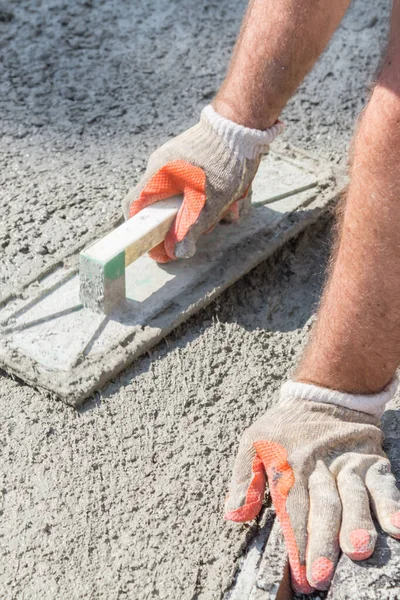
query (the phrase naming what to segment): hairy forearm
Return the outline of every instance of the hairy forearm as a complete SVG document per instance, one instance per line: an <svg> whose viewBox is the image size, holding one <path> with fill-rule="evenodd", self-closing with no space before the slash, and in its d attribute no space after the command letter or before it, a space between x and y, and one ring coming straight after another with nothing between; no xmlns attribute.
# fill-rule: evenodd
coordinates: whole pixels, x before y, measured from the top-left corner
<svg viewBox="0 0 400 600"><path fill-rule="evenodd" d="M400 260L399 227L400 211L399 200L400 176L398 168L400 153L399 125L400 121L400 77L397 85L379 82L364 114L355 140L350 183L332 273L327 285L311 341L296 376L299 380L354 393L374 393L380 391L392 378L400 362Z"/></svg>
<svg viewBox="0 0 400 600"><path fill-rule="evenodd" d="M276 121L285 105L323 51L346 11L351 0L250 0L250 2L233 55L227 76L213 104L215 109L222 115L242 125L258 129L266 129Z"/></svg>
<svg viewBox="0 0 400 600"><path fill-rule="evenodd" d="M400 156L400 0L394 0L393 5L390 41L377 83L369 103L363 115L353 144L351 178L331 275L327 284L312 339L297 373L298 380L356 393L373 393L381 390L392 379L400 361L400 253L399 234L400 206L399 202L400 176L398 167Z"/></svg>

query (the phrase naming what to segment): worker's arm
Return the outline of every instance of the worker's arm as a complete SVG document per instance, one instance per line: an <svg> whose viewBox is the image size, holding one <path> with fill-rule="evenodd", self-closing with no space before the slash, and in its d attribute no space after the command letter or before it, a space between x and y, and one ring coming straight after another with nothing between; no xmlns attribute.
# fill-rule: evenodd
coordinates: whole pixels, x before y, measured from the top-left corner
<svg viewBox="0 0 400 600"><path fill-rule="evenodd" d="M339 208L339 225L331 269L309 345L292 382L283 385L279 406L267 413L246 433L240 446L227 508L229 518L236 520L252 518L258 511L266 471L272 496L286 539L295 586L304 591L311 586L326 590L331 579L340 548L354 560L364 559L372 555L377 537L371 514L375 515L384 531L400 540L400 495L382 447L383 435L379 428L380 414L396 389L396 371L400 363L400 169L400 0L394 0L390 41L382 69L369 103L363 114L353 143L351 175L346 201Z"/></svg>
<svg viewBox="0 0 400 600"><path fill-rule="evenodd" d="M163 262L171 259L188 257L194 254L198 237L213 227L221 218L236 220L249 203L252 183L262 155L268 151L269 145L282 129L282 124L277 122L280 112L319 56L342 18L351 0L251 0L226 80L212 105L203 111L199 124L161 147L150 158L146 173L124 200L124 213L128 219L147 205L170 196L183 193L184 201L165 241L150 254L157 260Z"/></svg>
<svg viewBox="0 0 400 600"><path fill-rule="evenodd" d="M350 0L250 0L248 8L233 55L227 76L213 104L215 110L225 117L248 127L262 129L270 127L278 118L286 104L325 48L332 35L338 26L350 4Z"/></svg>

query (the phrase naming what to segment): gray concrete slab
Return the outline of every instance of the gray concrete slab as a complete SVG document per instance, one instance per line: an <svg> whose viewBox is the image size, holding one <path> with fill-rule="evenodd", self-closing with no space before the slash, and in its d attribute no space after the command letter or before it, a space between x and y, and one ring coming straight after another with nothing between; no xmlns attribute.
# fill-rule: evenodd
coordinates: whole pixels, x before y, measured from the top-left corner
<svg viewBox="0 0 400 600"><path fill-rule="evenodd" d="M304 155L300 158L288 151L288 159L273 153L262 161L255 183L253 211L248 218L232 226L221 225L199 242L196 255L189 260L159 265L145 255L127 267L125 274L126 301L106 316L81 305L79 272L64 265L32 285L25 288L0 307L0 366L31 384L48 389L70 404L78 405L178 325L209 303L230 285L271 255L274 251L316 219L337 197L344 184L344 178L323 162Z"/></svg>
<svg viewBox="0 0 400 600"><path fill-rule="evenodd" d="M318 301L329 244L329 229L318 224L242 279L119 376L79 412L4 374L0 379L0 504L0 590L7 600L57 599L219 600L229 588L248 542L255 536L256 525L238 526L222 521L222 508L240 433L274 402L279 385L289 376L305 343L310 317ZM3 298L108 229L120 219L120 203L129 188L139 179L149 153L165 140L196 122L200 108L209 102L221 82L247 1L152 0L147 2L115 0L11 0L0 7L1 63L0 76L0 294ZM355 0L324 55L289 104L282 117L288 127L278 145L284 153L286 141L335 163L345 164L347 147L357 115L365 104L369 81L374 78L385 41L390 3L385 0Z"/></svg>

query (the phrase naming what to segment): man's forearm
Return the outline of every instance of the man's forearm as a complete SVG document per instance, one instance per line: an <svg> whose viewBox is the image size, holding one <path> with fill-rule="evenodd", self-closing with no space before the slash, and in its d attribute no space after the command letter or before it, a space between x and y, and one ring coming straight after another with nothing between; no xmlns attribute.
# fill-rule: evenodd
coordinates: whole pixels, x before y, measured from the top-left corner
<svg viewBox="0 0 400 600"><path fill-rule="evenodd" d="M399 160L400 152L400 0L393 1L390 41L378 80L369 103L364 112L353 144L351 178L331 274L326 287L311 341L296 376L298 380L352 393L371 394L381 391L393 377L400 363L400 253L399 232L400 206L399 202L400 184Z"/></svg>
<svg viewBox="0 0 400 600"><path fill-rule="evenodd" d="M216 111L223 116L245 126L258 129L266 129L275 122L288 101L325 48L344 15L351 0L250 0L250 2L233 55L227 76L213 104Z"/></svg>

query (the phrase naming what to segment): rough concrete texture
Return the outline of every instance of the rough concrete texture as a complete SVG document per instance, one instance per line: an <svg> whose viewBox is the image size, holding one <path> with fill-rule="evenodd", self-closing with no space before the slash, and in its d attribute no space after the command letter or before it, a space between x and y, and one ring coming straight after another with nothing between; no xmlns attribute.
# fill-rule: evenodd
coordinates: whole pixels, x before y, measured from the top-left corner
<svg viewBox="0 0 400 600"><path fill-rule="evenodd" d="M327 249L327 232L313 230L295 245L287 248L275 260L262 265L220 297L220 301L189 321L111 385L93 401L77 412L7 378L3 378L0 411L5 439L0 466L3 494L1 581L10 599L55 598L125 598L218 599L229 585L245 543L255 533L256 526L237 526L222 521L222 508L239 435L270 402L282 379L286 377L304 340L304 335L318 295L323 259Z"/></svg>
<svg viewBox="0 0 400 600"><path fill-rule="evenodd" d="M307 330L306 323L316 306L328 244L326 229L313 228L308 234L244 278L216 302L149 353L78 413L5 376L0 381L0 407L2 500L0 581L1 595L8 600L146 598L216 600L229 587L238 559L256 527L234 526L221 520L222 505L240 433L270 402L275 391L293 367ZM246 3L224 0L199 2L170 0L138 1L16 0L0 6L2 60L0 64L1 154L0 282L2 295L65 253L77 243L118 218L121 199L143 169L148 152L170 136L192 124L221 81ZM286 135L293 143L334 161L343 161L355 117L365 102L367 82L374 74L385 38L389 3L383 0L357 0L321 61L285 112Z"/></svg>

